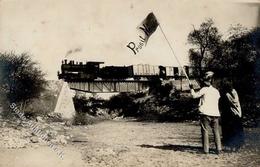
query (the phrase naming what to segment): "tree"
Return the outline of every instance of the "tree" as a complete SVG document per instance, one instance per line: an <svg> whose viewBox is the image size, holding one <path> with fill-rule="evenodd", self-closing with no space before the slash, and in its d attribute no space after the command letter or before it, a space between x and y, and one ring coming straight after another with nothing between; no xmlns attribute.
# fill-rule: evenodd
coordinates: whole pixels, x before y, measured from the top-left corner
<svg viewBox="0 0 260 167"><path fill-rule="evenodd" d="M231 61L232 61L229 66L229 70L233 79L235 85L237 89L241 96L240 96L242 107L243 112L244 110L244 118L247 117L247 123L251 124L256 122L256 118L259 116L259 112L257 109L257 92L256 94L257 88L257 67L257 59L259 62L259 30L255 29L249 30L242 27L239 25L231 28L231 34L227 40L228 46L227 50L224 55L226 57L230 57Z"/></svg>
<svg viewBox="0 0 260 167"><path fill-rule="evenodd" d="M31 60L31 56L28 53L16 54L13 52L8 53L0 53L0 84L1 94L6 97L7 100L11 103L16 103L22 107L19 109L23 110L26 105L31 99L39 97L41 92L43 91L47 80L44 79L44 74L39 67L37 63Z"/></svg>
<svg viewBox="0 0 260 167"><path fill-rule="evenodd" d="M213 55L210 53L215 52L217 53L219 50L219 46L221 43L221 36L218 31L217 27L214 26L214 23L212 19L208 19L200 25L199 29L195 29L191 32L189 33L188 37L188 41L191 45L195 46L189 50L189 56L191 64L191 65L195 67L195 72L197 75L201 75L203 71L203 68L208 66L208 62L209 63L214 60L216 55L217 57L217 54Z"/></svg>
<svg viewBox="0 0 260 167"><path fill-rule="evenodd" d="M215 71L215 75L217 81L221 83L224 78L226 78L233 81L235 89L237 90L240 97L242 108L244 115L244 121L253 125L259 115L256 105L257 91L259 92L259 87L256 86L260 81L259 77L260 51L259 52L260 44L259 39L260 29L256 28L251 30L249 30L239 25L232 26L229 31L229 36L225 40L221 38L216 27L214 27L212 20L208 20L202 24L198 30L194 29L188 36L188 41L195 47L190 49L190 58L191 64L199 69L197 73L201 74L204 68ZM217 86L221 91L221 84Z"/></svg>
<svg viewBox="0 0 260 167"><path fill-rule="evenodd" d="M256 27L258 28L253 29L251 35L252 42L256 49L256 55L257 53L255 64L255 69L256 81L255 86L256 84L256 89L255 94L257 99L259 100L260 98L260 85L259 87L260 83L260 27ZM260 116L260 113L259 114Z"/></svg>

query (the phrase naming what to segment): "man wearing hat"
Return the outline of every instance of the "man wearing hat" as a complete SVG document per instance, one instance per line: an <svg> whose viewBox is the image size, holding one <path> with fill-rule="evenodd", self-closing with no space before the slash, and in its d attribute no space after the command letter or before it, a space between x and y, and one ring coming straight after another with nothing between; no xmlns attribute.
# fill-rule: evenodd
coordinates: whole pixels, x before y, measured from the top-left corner
<svg viewBox="0 0 260 167"><path fill-rule="evenodd" d="M195 98L200 98L199 109L201 116L201 125L202 141L204 152L204 153L208 154L209 152L209 132L212 128L212 130L214 134L214 138L217 151L218 155L221 151L221 142L219 130L219 120L220 114L218 106L218 102L220 97L220 94L218 90L211 85L212 83L212 78L214 74L212 71L207 71L209 72L206 72L203 78L203 87L197 92L194 91L193 86L194 85L190 85L191 93L192 97Z"/></svg>

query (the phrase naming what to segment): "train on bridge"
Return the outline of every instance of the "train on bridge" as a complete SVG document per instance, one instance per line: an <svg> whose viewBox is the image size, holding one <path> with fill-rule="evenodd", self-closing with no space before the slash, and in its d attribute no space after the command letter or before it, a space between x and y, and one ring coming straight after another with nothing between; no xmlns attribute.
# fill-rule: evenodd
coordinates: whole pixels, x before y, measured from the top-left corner
<svg viewBox="0 0 260 167"><path fill-rule="evenodd" d="M98 62L90 61L83 64L83 62L75 62L72 60L68 62L66 59L62 61L61 72L58 72L58 78L68 82L84 82L98 80L108 80L106 81L113 80L149 80L157 78L166 79L179 79L185 77L184 73L181 67L165 66L158 66L145 64L141 64L126 66L109 66L99 67L105 62ZM188 66L183 66L186 72L189 77L192 77L192 69Z"/></svg>

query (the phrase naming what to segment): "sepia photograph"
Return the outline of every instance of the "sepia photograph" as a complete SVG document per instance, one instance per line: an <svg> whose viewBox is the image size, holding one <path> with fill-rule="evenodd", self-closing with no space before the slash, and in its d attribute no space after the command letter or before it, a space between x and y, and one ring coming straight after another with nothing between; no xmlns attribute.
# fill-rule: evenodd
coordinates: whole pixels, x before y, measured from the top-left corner
<svg viewBox="0 0 260 167"><path fill-rule="evenodd" d="M260 0L116 0L0 0L0 167L195 167L260 167Z"/></svg>

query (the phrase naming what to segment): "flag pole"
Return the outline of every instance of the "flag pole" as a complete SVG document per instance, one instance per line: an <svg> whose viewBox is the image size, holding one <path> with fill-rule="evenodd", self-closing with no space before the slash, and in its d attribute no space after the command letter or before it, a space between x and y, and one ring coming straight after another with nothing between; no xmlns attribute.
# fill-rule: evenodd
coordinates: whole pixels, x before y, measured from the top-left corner
<svg viewBox="0 0 260 167"><path fill-rule="evenodd" d="M179 60L177 56L176 56L172 47L163 30L160 24L159 23L159 27L162 33L170 48L173 55L177 61L179 65L182 69L182 70L184 73L184 74L188 80L189 84L191 84L188 76L182 65Z"/></svg>

